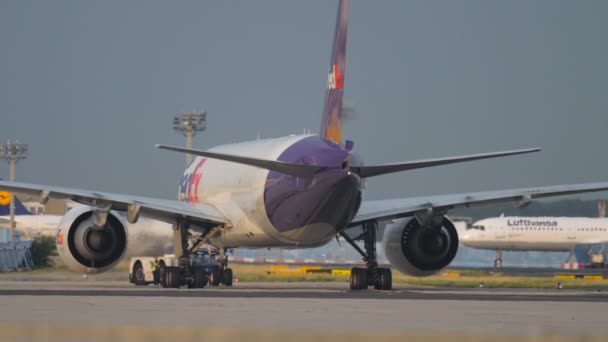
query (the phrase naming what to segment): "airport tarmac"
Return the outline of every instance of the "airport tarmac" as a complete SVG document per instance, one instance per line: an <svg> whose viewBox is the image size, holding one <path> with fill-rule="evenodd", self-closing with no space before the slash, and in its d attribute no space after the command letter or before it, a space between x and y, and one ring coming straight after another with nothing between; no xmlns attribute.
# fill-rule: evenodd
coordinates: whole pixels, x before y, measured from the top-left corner
<svg viewBox="0 0 608 342"><path fill-rule="evenodd" d="M608 337L608 327L605 323L605 315L608 310L608 292L555 290L461 289L414 287L399 285L392 291L349 291L347 283L237 283L233 288L167 289L151 287L136 287L123 281L101 280L16 281L0 276L0 336L7 340L26 340L33 336L64 341L67 337L97 339L168 339L176 334L185 340L212 336L217 340L239 339L237 332L243 333L251 340L296 336L319 339L329 336L360 340L374 335L374 340L398 340L405 337L462 338L491 336L500 338L548 336L568 340Z"/></svg>

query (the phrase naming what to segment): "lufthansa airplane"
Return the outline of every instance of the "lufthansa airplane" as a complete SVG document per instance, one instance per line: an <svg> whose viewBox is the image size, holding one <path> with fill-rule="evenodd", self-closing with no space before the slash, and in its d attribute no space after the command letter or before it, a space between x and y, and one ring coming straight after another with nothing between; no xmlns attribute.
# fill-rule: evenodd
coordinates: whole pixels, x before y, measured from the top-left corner
<svg viewBox="0 0 608 342"><path fill-rule="evenodd" d="M14 202L15 209L14 214L15 230L28 236L54 236L56 232L56 229L62 217L58 215L34 215L28 210L18 198L14 197L15 201ZM10 228L10 208L11 194L8 192L0 191L0 225Z"/></svg>
<svg viewBox="0 0 608 342"><path fill-rule="evenodd" d="M227 266L225 250L231 248L303 248L321 246L340 236L349 243L362 255L366 265L351 270L350 285L351 289L392 289L391 270L377 266L375 245L378 222L399 219L385 231L382 239L386 255L394 270L418 276L432 275L450 264L457 252L458 236L453 224L445 215L450 209L498 202L513 201L524 204L536 198L608 190L608 182L415 197L370 201L361 198L366 178L408 170L534 152L539 149L531 149L402 162L379 165L366 165L354 151L354 142L342 139L342 102L345 80L348 0L342 0L339 4L320 135L301 135L218 146L206 151L160 145L156 148L192 154L198 156L185 171L180 187L178 201L61 187L1 181L0 189L39 196L43 202L50 198L68 199L84 204L65 215L59 225L56 235L58 251L67 265L80 272L103 272L114 266L123 256L128 244L126 225L120 213L126 213L127 222L135 222L142 216L174 224L175 256L184 261L178 266L167 267L161 276L164 287L199 286L202 275L189 269L186 257L208 242L220 249L225 282L229 285L233 273ZM189 237L193 237L195 242L188 246ZM363 249L355 242L363 241Z"/></svg>
<svg viewBox="0 0 608 342"><path fill-rule="evenodd" d="M461 243L472 248L493 250L497 251L496 266L500 267L502 263L502 251L558 251L569 252L578 244L596 244L608 242L608 218L562 217L500 217L483 219L474 223L460 238Z"/></svg>

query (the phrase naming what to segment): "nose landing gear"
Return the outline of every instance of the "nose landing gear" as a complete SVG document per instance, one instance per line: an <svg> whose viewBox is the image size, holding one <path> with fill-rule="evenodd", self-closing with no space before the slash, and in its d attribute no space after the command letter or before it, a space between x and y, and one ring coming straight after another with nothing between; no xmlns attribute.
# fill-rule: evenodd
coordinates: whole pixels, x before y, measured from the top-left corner
<svg viewBox="0 0 608 342"><path fill-rule="evenodd" d="M388 268L378 267L376 252L376 235L378 226L376 221L369 221L362 224L363 233L353 239L343 231L339 233L355 250L361 254L366 264L367 268L352 268L350 276L350 290L361 290L366 289L371 286L378 290L392 290L392 271ZM364 252L356 243L356 241L363 241L365 250Z"/></svg>
<svg viewBox="0 0 608 342"><path fill-rule="evenodd" d="M500 269L498 268L502 268L503 260L502 258L503 254L501 250L497 250L496 252L496 256L494 264L495 268Z"/></svg>

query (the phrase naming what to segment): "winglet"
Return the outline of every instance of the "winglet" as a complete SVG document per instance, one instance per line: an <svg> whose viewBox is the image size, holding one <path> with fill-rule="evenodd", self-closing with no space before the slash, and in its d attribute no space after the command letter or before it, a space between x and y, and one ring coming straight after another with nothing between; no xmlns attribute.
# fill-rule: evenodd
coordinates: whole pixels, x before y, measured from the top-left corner
<svg viewBox="0 0 608 342"><path fill-rule="evenodd" d="M347 34L348 0L340 0L336 22L333 46L328 78L328 82L321 129L321 137L327 141L340 145L342 141L342 107L344 79Z"/></svg>

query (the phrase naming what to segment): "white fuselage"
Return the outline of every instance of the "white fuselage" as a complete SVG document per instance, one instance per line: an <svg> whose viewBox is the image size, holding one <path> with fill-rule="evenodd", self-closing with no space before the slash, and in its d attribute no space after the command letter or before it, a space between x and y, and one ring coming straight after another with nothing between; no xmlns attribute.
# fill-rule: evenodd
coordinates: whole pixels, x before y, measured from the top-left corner
<svg viewBox="0 0 608 342"><path fill-rule="evenodd" d="M512 251L570 251L574 245L589 243L599 243L608 241L608 219L602 218L547 217L500 217L481 220L473 224L460 238L461 243L472 248Z"/></svg>
<svg viewBox="0 0 608 342"><path fill-rule="evenodd" d="M265 169L198 156L185 171L183 184L180 189L179 199L195 204L200 203L213 206L229 219L230 224L211 240L212 244L219 247L309 247L322 245L335 237L335 232L330 225L319 223L304 225L288 232L279 232L270 221L265 203L265 193L269 171ZM275 161L288 148L301 140L311 137L311 135L294 135L273 139L268 139L218 146L208 150L214 152L245 156Z"/></svg>
<svg viewBox="0 0 608 342"><path fill-rule="evenodd" d="M15 230L26 235L27 237L48 236L55 236L57 227L60 221L63 216L57 215L14 215L15 226ZM10 220L10 216L0 216L0 219L8 221Z"/></svg>

